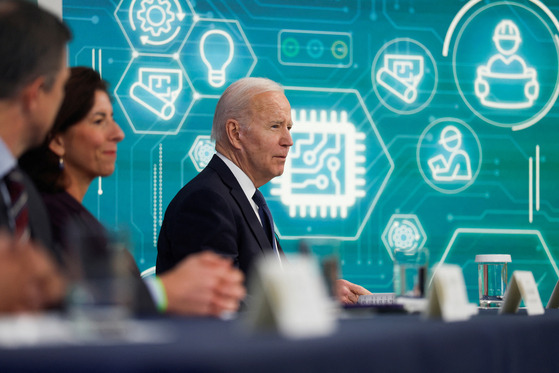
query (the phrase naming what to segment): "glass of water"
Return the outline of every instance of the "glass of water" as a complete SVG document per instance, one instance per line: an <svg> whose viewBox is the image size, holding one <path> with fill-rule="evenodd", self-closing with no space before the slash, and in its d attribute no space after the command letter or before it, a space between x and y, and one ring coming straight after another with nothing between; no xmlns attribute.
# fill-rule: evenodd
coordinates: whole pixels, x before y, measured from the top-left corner
<svg viewBox="0 0 559 373"><path fill-rule="evenodd" d="M478 265L479 304L481 308L497 308L501 306L507 285L508 277L508 265L511 261L511 256L507 254L487 254L483 255L476 255L475 261Z"/></svg>

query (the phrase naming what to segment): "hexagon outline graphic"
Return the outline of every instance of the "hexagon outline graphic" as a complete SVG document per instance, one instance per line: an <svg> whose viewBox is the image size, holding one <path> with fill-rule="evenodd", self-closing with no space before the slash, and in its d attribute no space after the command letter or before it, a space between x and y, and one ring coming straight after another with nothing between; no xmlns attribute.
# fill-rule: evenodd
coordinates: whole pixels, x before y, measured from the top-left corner
<svg viewBox="0 0 559 373"><path fill-rule="evenodd" d="M194 166L198 172L201 172L202 170L205 166L204 164L200 164L199 160L196 158L196 154L195 153L199 145L200 144L205 141L212 144L214 149L214 155L215 153L215 143L211 140L211 136L207 135L200 135L198 136L197 136L188 152L187 156L192 162Z"/></svg>
<svg viewBox="0 0 559 373"><path fill-rule="evenodd" d="M139 37L145 45L139 46L130 39L129 31L136 32L136 26L134 23L130 9L134 7L135 3L139 0L130 0L127 19L130 25L129 28L132 30L127 30L120 17L119 12L122 8L124 2L129 0L120 0L113 13L114 17L130 47L135 50L147 48L146 45L151 45L156 48L170 42L177 37L180 32L181 26L178 27L173 34L163 41L151 42L143 36ZM187 11L183 10L180 4L180 0L166 0L174 3L179 11L177 18L180 22L186 17ZM189 0L185 0L187 6L193 18L193 23L198 17L194 8Z"/></svg>
<svg viewBox="0 0 559 373"><path fill-rule="evenodd" d="M183 66L182 66L181 62L177 57L177 53L171 56L166 54L161 54L139 53L134 50L132 58L123 73L120 79L113 90L114 96L120 107L130 127L135 134L173 135L178 134L198 97L195 92ZM192 92L192 97L184 114L175 128L171 128L167 130L141 130L137 129L125 106L120 97L118 91L122 84L124 79L127 75L130 68L138 58L143 56L148 57L171 58L177 61L177 63L182 73L182 75L186 80L188 85Z"/></svg>
<svg viewBox="0 0 559 373"><path fill-rule="evenodd" d="M194 17L194 22L191 26L188 32L180 46L177 52L179 56L190 37L193 31L200 22L230 23L235 25L238 29L239 33L244 41L248 51L253 59L253 62L244 76L246 77L250 76L256 65L258 61L258 58L255 53L247 37L238 20L230 19L201 18L200 18ZM198 97L203 98L220 98L221 92L215 95L211 94L202 94L198 93L195 88L193 83L192 85L194 92L197 92ZM182 66L182 60L181 63Z"/></svg>
<svg viewBox="0 0 559 373"><path fill-rule="evenodd" d="M447 246L446 247L440 260L433 270L431 276L431 281L439 267L444 264L446 259L454 243L459 235L464 234L494 235L535 235L540 242L557 276L559 277L559 269L540 231L531 229L503 229L481 228L457 228L454 232Z"/></svg>
<svg viewBox="0 0 559 373"><path fill-rule="evenodd" d="M284 86L284 91L308 91L315 92L338 93L354 95L358 103L361 108L366 119L370 125L375 136L378 141L384 155L385 155L390 167L371 202L354 236L316 235L312 234L298 235L286 235L282 234L280 229L276 226L276 230L279 237L283 239L291 240L304 238L309 239L335 239L345 241L354 241L359 239L381 195L385 188L387 183L395 168L394 163L383 140L374 123L367 109L362 97L358 91L354 89L332 88L302 87L290 86Z"/></svg>
<svg viewBox="0 0 559 373"><path fill-rule="evenodd" d="M420 237L419 236L417 250L421 250L424 246L427 240L427 236L416 214L393 214L389 220L381 236L381 238L389 255L392 260L394 260L393 254L390 249L390 245L388 241L388 234L396 220L410 220L414 221L415 225L418 229Z"/></svg>

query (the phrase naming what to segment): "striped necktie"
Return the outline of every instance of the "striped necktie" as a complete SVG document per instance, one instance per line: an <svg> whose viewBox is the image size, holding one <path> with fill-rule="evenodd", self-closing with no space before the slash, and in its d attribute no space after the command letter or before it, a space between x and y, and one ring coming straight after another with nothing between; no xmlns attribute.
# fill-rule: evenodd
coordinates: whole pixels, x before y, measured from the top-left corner
<svg viewBox="0 0 559 373"><path fill-rule="evenodd" d="M277 247L277 244L275 239L273 218L262 193L257 189L256 190L253 196L253 201L257 204L258 208L258 212L262 225L273 248L274 252L278 255L278 259L281 261Z"/></svg>
<svg viewBox="0 0 559 373"><path fill-rule="evenodd" d="M16 167L5 176L5 183L8 190L11 202L9 207L8 212L12 225L14 235L19 239L28 237L29 231L28 223L29 219L29 214L27 200L28 202L28 197L23 180L23 175L20 170Z"/></svg>

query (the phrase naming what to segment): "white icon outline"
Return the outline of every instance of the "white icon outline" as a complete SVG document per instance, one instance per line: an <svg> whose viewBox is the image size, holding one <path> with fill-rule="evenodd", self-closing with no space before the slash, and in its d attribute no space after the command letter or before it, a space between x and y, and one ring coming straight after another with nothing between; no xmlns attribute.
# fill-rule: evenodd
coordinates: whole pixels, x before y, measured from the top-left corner
<svg viewBox="0 0 559 373"><path fill-rule="evenodd" d="M164 120L169 120L174 116L175 112L174 102L182 90L182 71L179 69L169 69L140 67L138 71L138 81L131 86L129 93L133 100L134 100L154 114Z"/></svg>
<svg viewBox="0 0 559 373"><path fill-rule="evenodd" d="M394 252L398 249L403 252L410 253L413 251L418 251L423 248L427 240L427 236L416 214L393 214L386 226L381 236L381 239L391 259L394 260ZM403 239L395 237L398 231L404 235Z"/></svg>
<svg viewBox="0 0 559 373"><path fill-rule="evenodd" d="M374 91L381 103L391 111L398 114L405 115L409 115L417 113L426 108L432 100L437 90L438 82L438 69L434 58L430 51L424 45L417 41L409 38L398 38L386 43L377 53L373 61L371 68L371 77ZM379 90L379 85L376 80L376 73L378 69L379 60L387 51L410 50L411 48L420 49L421 53L424 57L424 64L430 72L433 77L432 87L430 89L429 97L423 102L415 102L409 107L403 105L400 107L391 104L385 94L381 94ZM426 62L426 56L428 59L429 63Z"/></svg>
<svg viewBox="0 0 559 373"><path fill-rule="evenodd" d="M418 168L425 182L434 189L442 193L449 194L455 194L461 192L471 186L476 179L480 171L482 162L482 151L480 142L478 137L470 126L460 119L446 117L435 120L426 127L420 136L416 150L416 160ZM440 183L442 184L437 184L433 178L426 175L426 171L430 171L430 169L424 170L421 154L424 146L424 142L427 142L431 135L433 128L444 123L453 123L457 128L464 127L471 135L477 145L477 151L478 161L472 176L469 180L457 180L463 184L458 183L448 184ZM456 186L455 190L450 188ZM472 155L472 151L470 151L470 155Z"/></svg>
<svg viewBox="0 0 559 373"><path fill-rule="evenodd" d="M280 239L294 240L301 239L335 239L345 241L354 241L359 239L368 223L382 195L395 168L394 162L381 136L360 92L354 89L305 87L297 86L284 86L287 97L291 99L310 94L324 96L325 103L332 99L336 102L347 99L351 101L347 106L353 108L352 113L365 117L359 121L371 131L365 138L368 143L374 142L379 148L379 155L375 160L375 164L383 164L376 176L378 187L372 188L368 183L369 192L360 203L359 216L352 214L348 215L348 219L357 219L356 223L346 232L320 230L320 224L316 225L317 229L305 224L299 224L304 230L293 229L293 225L287 226L277 225L277 233ZM271 199L268 204L281 205L277 200ZM280 178L273 178L271 184L277 184ZM359 261L363 253L359 252ZM334 104L330 107L339 107ZM269 191L274 196L272 189ZM367 152L371 146L367 146Z"/></svg>
<svg viewBox="0 0 559 373"><path fill-rule="evenodd" d="M378 83L403 101L409 104L414 102L417 98L418 94L417 88L423 77L424 73L424 60L423 56L417 55L393 54L384 54L384 66L378 70L376 76L376 80Z"/></svg>
<svg viewBox="0 0 559 373"><path fill-rule="evenodd" d="M522 41L518 27L512 20L503 20L496 26L493 38L496 47L499 53L492 56L486 65L479 66L477 70L477 76L474 85L475 93L484 106L499 109L522 109L532 107L539 94L539 84L537 80L537 73L535 69L527 66L523 58L516 54ZM509 89L514 89L515 85L519 86L522 85L524 100L509 102L502 100L493 100L491 86L491 82L506 82ZM494 70L499 64L505 71ZM521 73L514 71L514 66L520 67ZM511 72L506 72L507 68Z"/></svg>
<svg viewBox="0 0 559 373"><path fill-rule="evenodd" d="M181 25L177 26L175 30L167 38L161 38L161 34L168 35L172 30L172 23L182 22L186 16L178 0L172 0L177 10L176 12L171 12L171 0L141 0L140 6L140 10L135 11L136 0L132 0L128 9L129 23L132 31L137 31L136 20L140 22L140 29L147 34L140 35L140 40L143 45L147 45L160 46L168 43L175 39L181 30ZM148 20L150 12L152 8L157 9L159 13L169 16L169 20L162 16L162 22L166 26L154 25ZM145 4L149 4L148 8ZM191 7L189 3L187 4Z"/></svg>
<svg viewBox="0 0 559 373"><path fill-rule="evenodd" d="M475 115L486 122L494 126L508 128L514 131L519 131L530 127L538 122L547 115L559 97L559 72L552 83L553 89L546 101L539 110L523 120L514 122L508 122L489 117L478 110L473 105L468 99L463 89L458 75L457 64L457 55L458 47L461 41L462 35L474 18L485 11L495 7L506 6L508 9L514 7L525 11L539 19L542 25L546 28L549 33L550 38L555 48L555 56L559 62L559 21L548 7L538 0L528 0L536 7L530 7L523 4L511 2L500 2L487 4L479 0L469 0L459 11L453 19L446 33L443 45L442 52L443 57L448 57L450 52L452 62L454 81L464 102ZM545 15L546 19L537 13L537 9ZM451 49L451 44L454 39L454 45Z"/></svg>
<svg viewBox="0 0 559 373"><path fill-rule="evenodd" d="M273 182L279 186L271 191L273 195L280 195L282 203L289 206L289 215L293 217L298 216L305 217L308 213L311 218L346 218L348 209L354 205L358 198L363 198L366 194L362 188L365 184L364 175L366 171L364 165L366 158L361 153L365 151L365 146L361 143L365 138L365 134L356 131L355 125L348 120L347 112L305 110L292 110L294 145L290 155L287 160L283 175ZM308 189L315 187L321 193L311 193ZM330 143L334 138L334 145ZM297 136L301 137L298 141Z"/></svg>
<svg viewBox="0 0 559 373"><path fill-rule="evenodd" d="M428 165L434 180L439 181L464 181L471 180L472 176L471 165L471 161L467 152L461 149L462 141L462 134L455 125L448 125L441 131L440 140L437 142L442 145L445 150L448 154L448 157L440 153L428 160ZM464 164L464 168L460 167Z"/></svg>
<svg viewBox="0 0 559 373"><path fill-rule="evenodd" d="M161 33L168 34L172 28L171 24L175 19L175 15L171 10L171 3L167 0L142 0L140 4L141 8L140 10L136 12L136 17L140 22L140 27L143 32L149 33L154 37L160 37ZM153 13L160 15L159 20L155 19Z"/></svg>
<svg viewBox="0 0 559 373"><path fill-rule="evenodd" d="M208 81L211 86L216 88L221 87L225 84L226 79L226 75L225 71L233 59L235 48L233 40L229 33L218 29L205 32L202 37L199 44L199 49L202 60L208 69ZM218 60L216 61L208 59L206 48L206 42L208 37L214 35L220 35L224 37L228 45L228 52L222 55L227 57L222 61ZM212 53L213 56L216 53Z"/></svg>
<svg viewBox="0 0 559 373"><path fill-rule="evenodd" d="M211 140L211 136L207 135L198 135L194 141L187 155L187 156L191 161L197 171L200 173L209 162L215 153L215 142ZM181 184L183 181L181 176L181 178Z"/></svg>

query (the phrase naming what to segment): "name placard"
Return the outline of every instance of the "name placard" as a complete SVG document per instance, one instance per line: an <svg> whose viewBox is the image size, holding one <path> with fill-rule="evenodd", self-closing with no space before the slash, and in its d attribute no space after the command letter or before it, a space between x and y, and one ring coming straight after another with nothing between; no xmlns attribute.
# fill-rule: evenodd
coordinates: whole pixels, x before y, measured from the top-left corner
<svg viewBox="0 0 559 373"><path fill-rule="evenodd" d="M437 318L441 318L445 321L458 321L467 320L472 315L477 314L477 306L468 302L467 294L464 280L461 268L457 265L445 264L439 267L435 272L429 292L427 309L425 313L427 317Z"/></svg>
<svg viewBox="0 0 559 373"><path fill-rule="evenodd" d="M528 315L539 315L544 313L545 311L543 307L536 283L531 271L515 271L513 273L506 290L502 306L499 311L500 314L505 314L516 313L523 299Z"/></svg>
<svg viewBox="0 0 559 373"><path fill-rule="evenodd" d="M357 305L391 305L396 303L396 298L395 293L376 293L372 294L360 295L357 301Z"/></svg>
<svg viewBox="0 0 559 373"><path fill-rule="evenodd" d="M246 320L250 328L257 330L276 330L285 337L292 338L302 338L328 335L334 331L337 325L337 312L336 303L329 297L325 283L320 274L316 260L312 256L302 255L289 256L288 260L283 260L280 267L276 254L264 258L258 262L249 284L252 296L248 303L247 316Z"/></svg>

